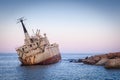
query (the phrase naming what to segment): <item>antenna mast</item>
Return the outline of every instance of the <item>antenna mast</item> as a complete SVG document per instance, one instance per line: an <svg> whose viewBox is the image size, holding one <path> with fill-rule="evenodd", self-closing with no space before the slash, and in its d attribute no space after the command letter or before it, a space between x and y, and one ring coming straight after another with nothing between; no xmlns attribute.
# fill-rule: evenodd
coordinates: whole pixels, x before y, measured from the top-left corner
<svg viewBox="0 0 120 80"><path fill-rule="evenodd" d="M30 37L24 24L23 21L27 19L24 19L24 17L20 17L22 18L17 19L19 24L20 22L22 25L25 36L25 39L28 40L30 39Z"/></svg>
<svg viewBox="0 0 120 80"><path fill-rule="evenodd" d="M25 17L22 17L18 19L18 24L20 22L22 25L24 33L27 33L27 30L23 22L25 20L27 20L23 18Z"/></svg>

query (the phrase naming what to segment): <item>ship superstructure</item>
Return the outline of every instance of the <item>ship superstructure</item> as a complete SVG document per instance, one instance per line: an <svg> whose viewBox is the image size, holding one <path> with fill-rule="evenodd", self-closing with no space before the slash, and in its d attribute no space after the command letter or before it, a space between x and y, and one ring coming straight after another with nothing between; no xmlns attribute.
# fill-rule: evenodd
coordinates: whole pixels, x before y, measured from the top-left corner
<svg viewBox="0 0 120 80"><path fill-rule="evenodd" d="M40 30L38 30L35 32L37 33L33 35L35 36L29 36L29 35L25 26L23 22L23 18L20 18L19 21L22 25L25 37L24 41L24 45L23 45L16 49L17 53L18 53L19 59L22 63L24 65L28 65L41 64L45 65L46 64L50 64L58 62L60 59L61 61L61 57L59 49L59 45L55 43L54 44L50 44L50 43L45 33L43 37L40 33Z"/></svg>

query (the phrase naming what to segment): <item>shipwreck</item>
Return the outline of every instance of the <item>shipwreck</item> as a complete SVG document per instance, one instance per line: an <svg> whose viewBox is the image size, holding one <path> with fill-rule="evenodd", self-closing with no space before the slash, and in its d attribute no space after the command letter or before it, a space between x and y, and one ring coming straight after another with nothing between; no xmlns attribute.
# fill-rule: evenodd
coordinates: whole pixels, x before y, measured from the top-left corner
<svg viewBox="0 0 120 80"><path fill-rule="evenodd" d="M23 22L25 20L22 18L20 18L19 21L22 25L25 37L24 42L25 43L21 46L17 48L16 49L17 52L19 57L18 57L20 61L22 64L23 65L34 65L38 64L42 65L46 65L55 63L61 60L61 55L59 49L59 45L55 43L51 44L50 43L45 33L43 37L40 33L40 30L37 30L35 34L32 36L29 35L27 30Z"/></svg>

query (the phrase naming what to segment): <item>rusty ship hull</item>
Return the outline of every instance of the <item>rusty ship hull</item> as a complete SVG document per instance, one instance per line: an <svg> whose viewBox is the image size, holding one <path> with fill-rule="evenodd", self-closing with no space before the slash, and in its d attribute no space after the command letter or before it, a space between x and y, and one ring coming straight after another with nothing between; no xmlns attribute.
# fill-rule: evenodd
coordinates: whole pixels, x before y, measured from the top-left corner
<svg viewBox="0 0 120 80"><path fill-rule="evenodd" d="M22 60L19 56L19 60L20 60L22 64L20 65L24 66L35 65L47 65L56 63L60 61L61 59L61 55L59 54L54 56L53 56L44 60L37 63L36 62L32 63L33 62L27 62L26 60Z"/></svg>
<svg viewBox="0 0 120 80"><path fill-rule="evenodd" d="M61 55L59 51L58 46L57 44L52 44L55 46L50 46L46 47L44 53L39 53L39 50L38 52L38 53L33 52L35 53L31 53L23 54L22 57L19 57L20 62L21 60L22 65L38 65L36 64L42 65L46 65L56 63L61 60ZM40 49L36 49L38 50Z"/></svg>
<svg viewBox="0 0 120 80"><path fill-rule="evenodd" d="M51 44L50 43L45 33L43 37L40 33L40 30L37 29L36 34L32 35L34 36L29 36L29 35L25 26L23 22L23 19L21 18L18 20L21 22L23 29L25 37L24 42L25 43L21 46L17 48L16 49L16 50L18 54L20 62L21 60L22 65L38 65L36 64L45 65L52 64L57 62L61 60L61 55L59 49L59 45L55 43Z"/></svg>

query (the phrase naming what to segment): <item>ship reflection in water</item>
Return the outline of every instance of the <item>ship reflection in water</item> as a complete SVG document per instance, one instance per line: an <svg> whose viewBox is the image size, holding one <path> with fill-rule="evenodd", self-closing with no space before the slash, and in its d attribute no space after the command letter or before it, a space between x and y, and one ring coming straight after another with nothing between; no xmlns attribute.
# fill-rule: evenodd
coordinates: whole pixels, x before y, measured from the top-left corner
<svg viewBox="0 0 120 80"><path fill-rule="evenodd" d="M40 30L37 30L36 34L34 34L34 35L30 37L25 26L23 22L23 20L25 19L21 18L17 20L19 20L19 21L22 25L25 36L24 43L24 45L16 49L17 53L18 53L19 59L22 63L24 65L33 65L38 64L43 65L52 64L57 62L62 59L61 58L61 57L58 44L55 43L51 44L50 44L48 39L47 38L46 34L44 34L44 38L40 33Z"/></svg>
<svg viewBox="0 0 120 80"><path fill-rule="evenodd" d="M119 69L115 70L117 69L108 70L103 68L105 67L100 66L96 66L83 64L79 63L73 63L69 62L69 59L75 59L84 58L90 55L71 54L62 54L62 60L59 62L55 64L48 65L44 65L26 66L20 66L21 63L20 62L17 57L18 57L17 54L12 54L8 53L10 54L0 54L0 80L119 80L120 71Z"/></svg>

